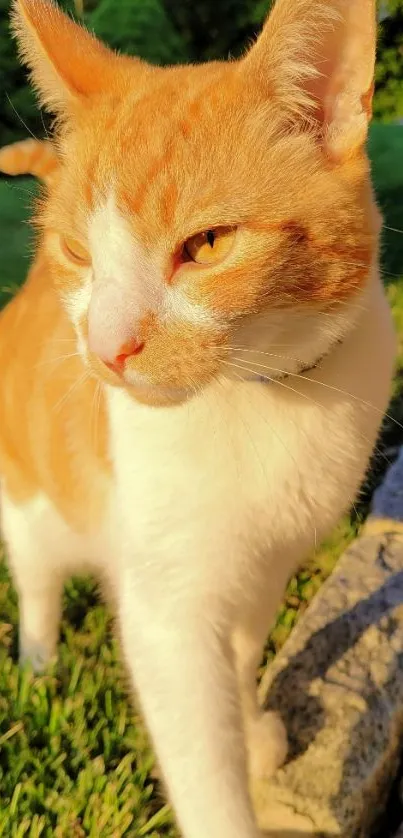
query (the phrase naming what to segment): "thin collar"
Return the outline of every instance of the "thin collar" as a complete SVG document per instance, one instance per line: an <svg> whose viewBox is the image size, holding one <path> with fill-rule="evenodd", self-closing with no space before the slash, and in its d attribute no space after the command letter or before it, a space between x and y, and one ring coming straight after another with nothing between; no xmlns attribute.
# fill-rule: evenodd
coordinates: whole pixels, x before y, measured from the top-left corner
<svg viewBox="0 0 403 838"><path fill-rule="evenodd" d="M252 381L267 384L265 385L283 381L290 377L302 376L307 373L316 370L321 364L333 351L338 346L343 343L343 339L340 338L331 344L326 352L319 356L313 364L302 366L294 372L284 373L280 376L274 377L273 376L258 374L245 376L243 380L248 381Z"/></svg>

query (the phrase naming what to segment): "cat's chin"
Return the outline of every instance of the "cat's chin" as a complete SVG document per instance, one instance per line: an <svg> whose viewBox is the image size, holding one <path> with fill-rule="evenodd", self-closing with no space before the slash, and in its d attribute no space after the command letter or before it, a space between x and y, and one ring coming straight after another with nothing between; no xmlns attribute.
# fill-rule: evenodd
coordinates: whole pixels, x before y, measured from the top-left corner
<svg viewBox="0 0 403 838"><path fill-rule="evenodd" d="M141 388L135 385L127 384L123 384L124 388L133 399L142 404L155 407L166 407L178 405L189 400L193 395L193 391L189 389L159 386L153 386L146 388Z"/></svg>
<svg viewBox="0 0 403 838"><path fill-rule="evenodd" d="M175 406L189 400L194 394L194 389L153 383L139 373L130 370L121 377L110 370L92 353L85 356L85 361L94 376L103 383L116 388L124 389L131 398L144 405L159 407Z"/></svg>
<svg viewBox="0 0 403 838"><path fill-rule="evenodd" d="M149 380L141 374L132 370L128 370L121 379L120 384L132 398L142 404L155 407L164 407L177 405L189 400L192 396L194 392L191 388L175 386L165 384L155 383Z"/></svg>

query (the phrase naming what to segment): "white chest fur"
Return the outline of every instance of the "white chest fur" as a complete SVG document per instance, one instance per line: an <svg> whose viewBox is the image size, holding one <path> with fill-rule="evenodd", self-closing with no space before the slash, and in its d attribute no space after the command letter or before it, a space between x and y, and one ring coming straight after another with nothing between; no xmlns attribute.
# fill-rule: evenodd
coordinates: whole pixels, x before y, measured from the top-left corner
<svg viewBox="0 0 403 838"><path fill-rule="evenodd" d="M263 563L266 573L280 575L282 585L296 562L304 556L354 500L387 403L394 348L390 317L379 283L375 283L367 308L354 331L306 379L291 377L282 383L267 383L231 381L216 382L191 402L175 407L150 409L134 403L123 391L110 391L111 441L115 469L119 533L125 536L124 559L140 577L159 566L160 584L206 585L206 594L222 583L229 591L253 576L253 565L259 582Z"/></svg>

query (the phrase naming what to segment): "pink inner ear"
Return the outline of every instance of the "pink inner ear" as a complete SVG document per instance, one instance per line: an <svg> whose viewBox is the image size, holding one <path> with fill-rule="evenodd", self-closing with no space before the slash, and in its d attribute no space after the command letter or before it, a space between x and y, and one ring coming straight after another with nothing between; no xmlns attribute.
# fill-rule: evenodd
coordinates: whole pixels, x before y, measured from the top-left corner
<svg viewBox="0 0 403 838"><path fill-rule="evenodd" d="M375 56L375 14L373 4L370 0L363 5L359 0L352 0L344 6L344 18L331 27L318 48L318 54L314 65L320 75L308 83L307 87L318 103L318 108L327 123L331 123L337 109L337 99L350 100L352 110L360 105L367 115L371 113Z"/></svg>
<svg viewBox="0 0 403 838"><path fill-rule="evenodd" d="M322 68L323 77L314 81L312 92L320 103L320 117L324 125L324 139L329 155L335 159L350 155L365 142L368 123L372 115L372 102L374 83L376 28L375 4L370 0L350 0L341 7L343 18L328 35L324 43L327 59ZM316 68L321 71L319 61Z"/></svg>

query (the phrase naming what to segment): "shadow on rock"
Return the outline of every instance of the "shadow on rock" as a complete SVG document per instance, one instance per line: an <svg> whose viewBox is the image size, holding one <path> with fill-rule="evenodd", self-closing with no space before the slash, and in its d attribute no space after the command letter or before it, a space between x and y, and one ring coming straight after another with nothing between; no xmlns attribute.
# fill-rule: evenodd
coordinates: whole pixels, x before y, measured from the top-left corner
<svg viewBox="0 0 403 838"><path fill-rule="evenodd" d="M386 701L385 697L364 673L368 663L357 654L357 660L344 667L342 659L355 646L366 631L372 626L382 626L382 631L388 635L393 635L396 623L390 611L403 603L403 571L396 572L375 592L344 612L312 635L301 650L288 660L287 665L272 680L264 707L279 712L287 728L290 744L290 761L302 755L325 724L325 711L321 699L309 693L313 682L319 680L330 684L338 681L340 674L342 686L360 695L369 705L369 711L362 722L365 747L369 748L374 732L366 729L366 717L370 728L378 714L370 709L373 703ZM396 666L402 672L403 663L397 655ZM309 626L309 609L303 621ZM340 662L340 672L334 672L334 666ZM388 561L383 551L381 562Z"/></svg>

